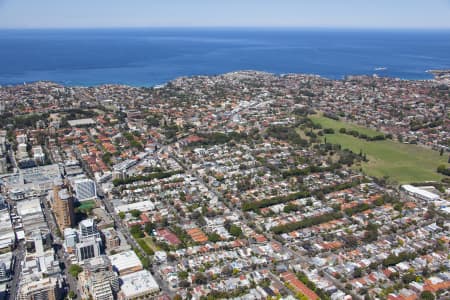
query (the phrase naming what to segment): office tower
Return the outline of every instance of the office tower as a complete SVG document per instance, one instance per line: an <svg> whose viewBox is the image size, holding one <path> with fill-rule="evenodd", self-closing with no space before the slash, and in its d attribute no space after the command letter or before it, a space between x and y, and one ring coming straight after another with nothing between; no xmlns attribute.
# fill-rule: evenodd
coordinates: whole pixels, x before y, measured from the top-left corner
<svg viewBox="0 0 450 300"><path fill-rule="evenodd" d="M58 226L61 232L64 232L65 229L73 226L75 218L74 216L73 197L69 193L67 189L60 189L59 187L55 187L53 191L53 207Z"/></svg>
<svg viewBox="0 0 450 300"><path fill-rule="evenodd" d="M100 254L100 244L99 240L94 237L89 238L85 239L79 243L76 244L76 254L79 262L81 262L87 259L93 258L99 256Z"/></svg>
<svg viewBox="0 0 450 300"><path fill-rule="evenodd" d="M80 240L87 239L93 237L97 239L101 238L100 237L100 234L93 219L85 219L79 223Z"/></svg>

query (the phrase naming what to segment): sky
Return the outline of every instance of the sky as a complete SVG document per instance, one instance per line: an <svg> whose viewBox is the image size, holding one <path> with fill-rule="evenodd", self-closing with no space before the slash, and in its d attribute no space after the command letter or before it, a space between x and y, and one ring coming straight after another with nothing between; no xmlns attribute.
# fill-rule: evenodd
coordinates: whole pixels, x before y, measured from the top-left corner
<svg viewBox="0 0 450 300"><path fill-rule="evenodd" d="M96 28L139 27L310 27L343 28L391 28L430 29L435 28L450 29L450 0L0 0L0 28Z"/></svg>

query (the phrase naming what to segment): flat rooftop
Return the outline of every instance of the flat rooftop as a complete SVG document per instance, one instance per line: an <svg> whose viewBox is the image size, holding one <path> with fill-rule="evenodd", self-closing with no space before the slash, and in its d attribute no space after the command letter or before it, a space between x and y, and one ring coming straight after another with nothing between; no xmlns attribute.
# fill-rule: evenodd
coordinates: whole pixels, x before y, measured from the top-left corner
<svg viewBox="0 0 450 300"><path fill-rule="evenodd" d="M123 283L121 290L127 298L154 293L159 291L159 286L156 282L151 273L147 270L143 270L131 274L125 275L120 277Z"/></svg>
<svg viewBox="0 0 450 300"><path fill-rule="evenodd" d="M84 119L80 119L72 120L68 121L69 125L72 127L87 126L91 125L95 125L97 123L91 118L86 118Z"/></svg>
<svg viewBox="0 0 450 300"><path fill-rule="evenodd" d="M124 270L132 269L134 268L138 268L142 269L143 267L141 262L137 255L136 256L135 252L130 250L131 251L122 252L114 255L110 255L109 258L111 262L111 263L119 273Z"/></svg>

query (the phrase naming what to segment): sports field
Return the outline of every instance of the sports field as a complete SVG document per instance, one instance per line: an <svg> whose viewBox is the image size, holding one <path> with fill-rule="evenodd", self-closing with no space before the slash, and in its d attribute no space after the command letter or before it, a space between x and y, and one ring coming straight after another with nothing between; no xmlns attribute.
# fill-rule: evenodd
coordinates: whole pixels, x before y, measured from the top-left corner
<svg viewBox="0 0 450 300"><path fill-rule="evenodd" d="M400 184L406 183L439 180L444 177L436 172L437 167L442 164L447 165L448 155L440 156L438 152L417 145L405 144L390 140L378 141L368 141L344 134L338 132L341 127L354 129L362 133L363 129L368 130L363 133L369 135L370 131L372 135L379 134L373 130L339 121L332 120L318 115L315 115L310 117L313 122L321 124L323 128L331 128L335 129L335 134L326 134L327 142L335 144L340 144L343 148L347 148L356 153L362 152L366 154L369 161L361 166L364 172L370 176L379 177L387 176L392 180Z"/></svg>

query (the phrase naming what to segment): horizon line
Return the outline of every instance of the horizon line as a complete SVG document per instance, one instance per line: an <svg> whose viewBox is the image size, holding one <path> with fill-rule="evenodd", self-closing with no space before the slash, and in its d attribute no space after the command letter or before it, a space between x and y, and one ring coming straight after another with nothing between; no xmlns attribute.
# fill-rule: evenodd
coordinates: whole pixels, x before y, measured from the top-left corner
<svg viewBox="0 0 450 300"><path fill-rule="evenodd" d="M181 25L175 26L165 26L154 25L150 26L100 26L64 27L0 27L0 30L75 30L115 30L138 29L175 29L179 30L186 29L186 30L193 29L238 29L269 30L324 30L337 31L341 30L364 31L443 31L450 31L450 27L360 27L338 26L281 26L283 25L267 26L258 25L250 26L232 26L234 25L218 26L185 26Z"/></svg>

